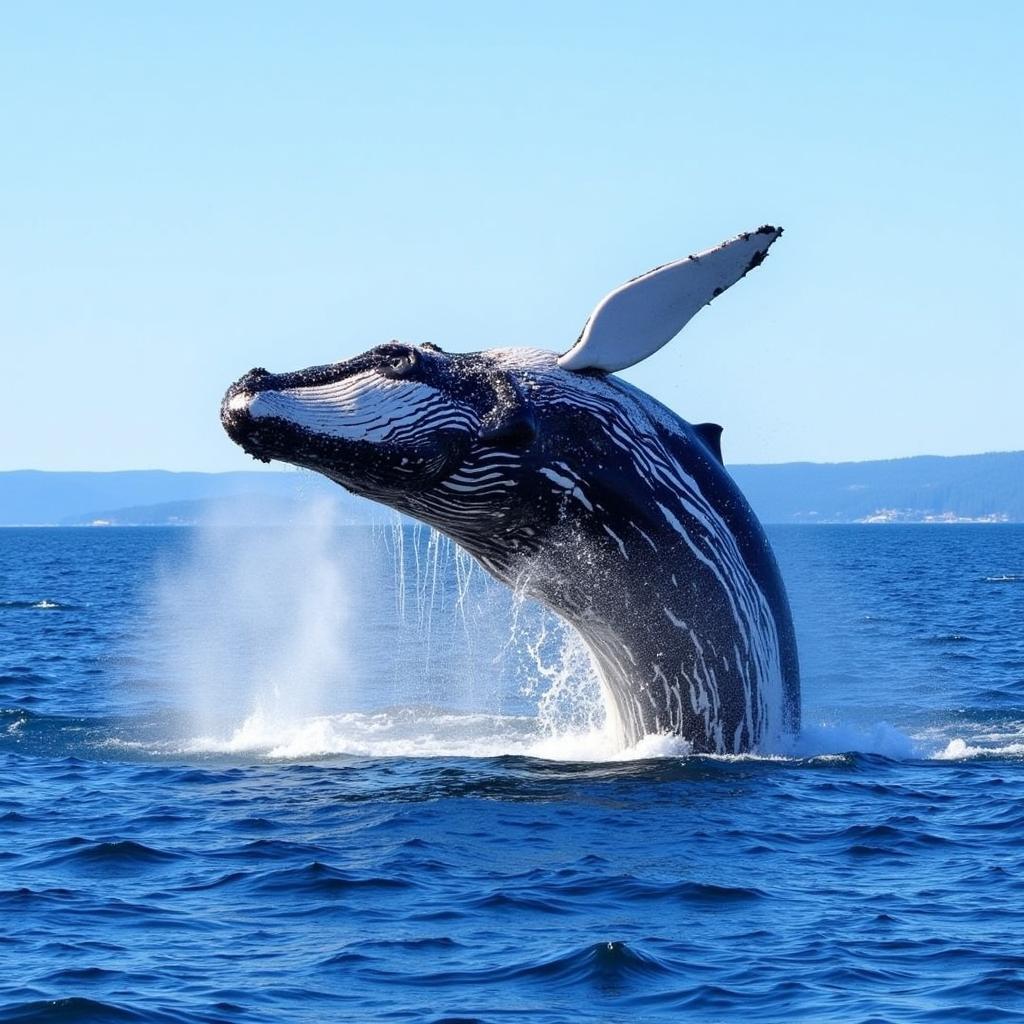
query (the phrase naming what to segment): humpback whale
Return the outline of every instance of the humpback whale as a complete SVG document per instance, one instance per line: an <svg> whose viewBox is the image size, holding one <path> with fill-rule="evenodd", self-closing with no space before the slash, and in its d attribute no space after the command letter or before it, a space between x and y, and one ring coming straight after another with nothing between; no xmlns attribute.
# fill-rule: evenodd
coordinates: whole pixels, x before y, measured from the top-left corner
<svg viewBox="0 0 1024 1024"><path fill-rule="evenodd" d="M562 353L525 347L450 354L432 344L388 342L346 361L281 374L253 368L228 389L220 410L228 436L258 460L280 460L320 472L349 490L416 518L454 539L497 579L544 604L576 628L593 655L610 715L622 742L630 745L649 733L683 736L695 752L735 753L766 748L800 726L799 675L795 637L786 593L768 538L722 461L719 425L688 423L652 397L613 375L661 349L701 308L761 263L782 229L764 225L707 251L659 267L620 286L597 304L575 343Z"/></svg>

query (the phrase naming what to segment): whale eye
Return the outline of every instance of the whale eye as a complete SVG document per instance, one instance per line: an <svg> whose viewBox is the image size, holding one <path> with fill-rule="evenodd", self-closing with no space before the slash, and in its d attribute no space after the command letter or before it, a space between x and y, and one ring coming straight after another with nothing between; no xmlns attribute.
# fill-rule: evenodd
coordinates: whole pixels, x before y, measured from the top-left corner
<svg viewBox="0 0 1024 1024"><path fill-rule="evenodd" d="M409 350L391 355L380 369L381 374L390 379L404 379L410 377L418 365L418 359L414 350Z"/></svg>

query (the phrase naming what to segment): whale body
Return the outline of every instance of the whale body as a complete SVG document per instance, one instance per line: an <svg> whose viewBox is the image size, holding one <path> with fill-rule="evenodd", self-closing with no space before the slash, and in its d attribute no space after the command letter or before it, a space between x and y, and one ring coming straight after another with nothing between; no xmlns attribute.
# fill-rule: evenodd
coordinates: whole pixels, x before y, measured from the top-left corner
<svg viewBox="0 0 1024 1024"><path fill-rule="evenodd" d="M631 745L649 733L683 736L695 752L734 753L767 748L799 727L799 669L792 620L782 579L763 528L722 463L718 425L692 424L612 373L638 361L668 342L695 312L761 261L782 230L766 226L696 256L660 267L615 290L599 303L576 343L563 354L525 347L450 354L433 345L387 343L347 361L277 375L255 368L230 387L222 403L221 420L230 437L259 460L280 460L318 471L350 490L426 523L460 543L494 577L544 604L575 627L591 651L620 741Z"/></svg>

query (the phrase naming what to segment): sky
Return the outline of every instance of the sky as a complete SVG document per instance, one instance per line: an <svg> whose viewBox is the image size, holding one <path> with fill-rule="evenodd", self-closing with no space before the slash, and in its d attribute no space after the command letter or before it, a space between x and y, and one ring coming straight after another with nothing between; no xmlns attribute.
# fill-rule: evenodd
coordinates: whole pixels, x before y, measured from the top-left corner
<svg viewBox="0 0 1024 1024"><path fill-rule="evenodd" d="M1020 68L1024 4L1005 3L530 3L96 3L5 3L0 41L0 381L0 469L100 470L142 468L213 471L256 467L220 430L218 402L228 384L256 364L278 371L345 359L385 340L430 341L456 352L519 345L565 350L600 297L628 278L767 222L786 228L763 266L698 315L670 345L623 375L693 422L721 422L727 462L836 461L1024 449L1024 75Z"/></svg>

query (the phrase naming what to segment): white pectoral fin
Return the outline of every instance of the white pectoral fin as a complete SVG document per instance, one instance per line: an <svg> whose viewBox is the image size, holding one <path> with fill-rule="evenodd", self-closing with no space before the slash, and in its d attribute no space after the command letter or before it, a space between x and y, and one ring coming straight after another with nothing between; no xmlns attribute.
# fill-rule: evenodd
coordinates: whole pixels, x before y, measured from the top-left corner
<svg viewBox="0 0 1024 1024"><path fill-rule="evenodd" d="M783 233L781 228L763 226L755 231L742 234L712 249L659 267L626 283L605 296L593 311L576 343L558 359L558 366L568 370L595 370L614 372L636 364L659 349L674 337L699 310L763 261L769 247Z"/></svg>

